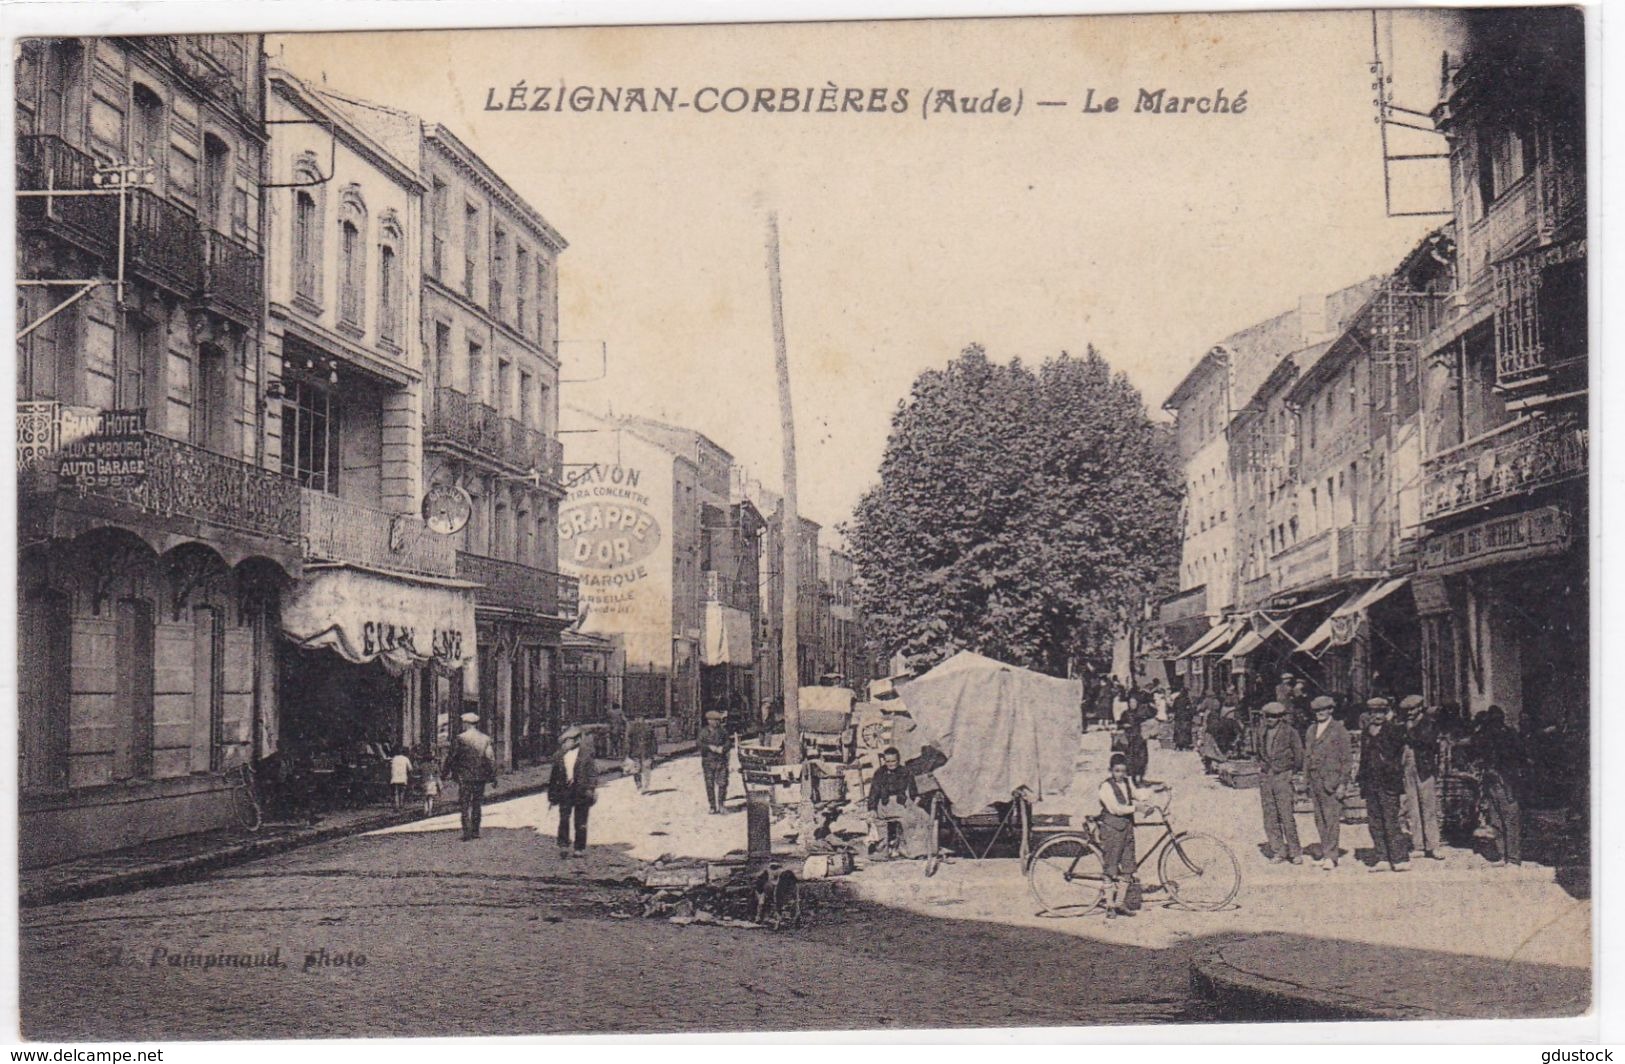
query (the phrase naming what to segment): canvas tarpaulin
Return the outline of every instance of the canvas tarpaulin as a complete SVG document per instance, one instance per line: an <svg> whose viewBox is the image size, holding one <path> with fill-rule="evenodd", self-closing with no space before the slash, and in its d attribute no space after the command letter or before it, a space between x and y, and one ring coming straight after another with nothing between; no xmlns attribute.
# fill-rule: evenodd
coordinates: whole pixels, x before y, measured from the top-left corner
<svg viewBox="0 0 1625 1064"><path fill-rule="evenodd" d="M1039 800L1065 793L1071 782L1080 741L1081 680L1058 679L966 651L960 653L909 683L900 696L917 727L919 740L938 749L948 761L933 774L950 801L961 812L974 813L996 802L1008 801L1017 787L1028 786Z"/></svg>
<svg viewBox="0 0 1625 1064"><path fill-rule="evenodd" d="M747 613L716 602L706 602L703 619L701 655L701 664L708 666L725 664L750 665L754 662L751 616Z"/></svg>
<svg viewBox="0 0 1625 1064"><path fill-rule="evenodd" d="M361 664L379 660L394 671L422 664L434 659L451 669L473 665L476 642L474 586L462 581L400 578L351 568L307 569L303 580L282 598L281 619L286 636L305 648L329 647L352 663Z"/></svg>

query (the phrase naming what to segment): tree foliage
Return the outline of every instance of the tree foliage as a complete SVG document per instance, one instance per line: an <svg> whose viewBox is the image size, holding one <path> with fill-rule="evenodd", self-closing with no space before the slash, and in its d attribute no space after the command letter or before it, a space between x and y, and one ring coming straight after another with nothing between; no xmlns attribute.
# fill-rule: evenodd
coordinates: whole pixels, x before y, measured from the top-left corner
<svg viewBox="0 0 1625 1064"><path fill-rule="evenodd" d="M1141 395L1091 347L1081 359L1062 354L1033 371L1018 360L1000 366L973 344L945 369L924 371L895 413L877 484L861 498L848 531L860 575L865 615L879 647L938 660L957 649L968 649L1055 674L1063 673L1069 657L1097 655L1167 575L1177 558L1180 479L1168 432L1149 420Z"/></svg>

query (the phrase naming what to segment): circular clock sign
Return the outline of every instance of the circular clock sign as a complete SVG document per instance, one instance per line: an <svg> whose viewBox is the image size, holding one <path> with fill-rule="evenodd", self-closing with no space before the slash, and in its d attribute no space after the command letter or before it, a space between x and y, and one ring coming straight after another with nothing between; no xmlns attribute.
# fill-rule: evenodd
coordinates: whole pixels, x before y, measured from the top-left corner
<svg viewBox="0 0 1625 1064"><path fill-rule="evenodd" d="M451 535L463 530L472 515L472 500L467 491L455 485L437 484L430 487L423 498L422 515L430 530L441 535Z"/></svg>

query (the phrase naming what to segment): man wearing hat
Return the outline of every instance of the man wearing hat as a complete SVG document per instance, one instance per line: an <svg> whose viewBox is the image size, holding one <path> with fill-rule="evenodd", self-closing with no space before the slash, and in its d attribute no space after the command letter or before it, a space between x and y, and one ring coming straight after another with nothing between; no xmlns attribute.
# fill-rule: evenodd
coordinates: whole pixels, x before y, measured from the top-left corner
<svg viewBox="0 0 1625 1064"><path fill-rule="evenodd" d="M1287 707L1277 700L1264 704L1256 741L1260 769L1259 792L1271 863L1301 864L1302 854L1295 818L1292 776L1302 767L1304 750L1302 739L1286 719Z"/></svg>
<svg viewBox="0 0 1625 1064"><path fill-rule="evenodd" d="M493 739L478 728L480 718L477 713L467 712L460 716L465 728L454 740L442 773L443 777L455 777L458 787L463 841L479 838L485 787L497 778Z"/></svg>
<svg viewBox="0 0 1625 1064"><path fill-rule="evenodd" d="M590 809L596 800L596 757L591 739L580 726L570 726L560 735L560 745L554 756L548 787L548 802L559 809L557 840L561 860L571 856L573 827L573 852L579 856L586 850Z"/></svg>
<svg viewBox="0 0 1625 1064"><path fill-rule="evenodd" d="M1322 695L1313 699L1311 706L1315 720L1308 727L1305 737L1305 773L1316 829L1320 840L1321 868L1329 871L1336 868L1339 856L1340 823L1343 807L1340 790L1349 777L1352 749L1350 736L1344 725L1332 717L1337 704L1333 698Z"/></svg>
<svg viewBox="0 0 1625 1064"><path fill-rule="evenodd" d="M1368 824L1376 856L1368 871L1379 872L1385 862L1396 872L1409 871L1409 842L1404 839L1400 824L1400 800L1404 790L1403 758L1405 742L1403 730L1390 719L1389 699L1378 697L1367 700L1368 711L1362 719L1361 754L1357 777L1361 793L1366 803Z"/></svg>
<svg viewBox="0 0 1625 1064"><path fill-rule="evenodd" d="M1441 819L1438 786L1440 755L1438 727L1433 715L1426 709L1423 698L1413 694L1401 699L1400 710L1404 722L1406 747L1403 760L1405 776L1404 811L1412 848L1420 845L1426 858L1433 860L1444 860L1439 852Z"/></svg>
<svg viewBox="0 0 1625 1064"><path fill-rule="evenodd" d="M728 790L728 762L730 738L724 726L726 715L716 709L705 713L706 725L700 730L699 741L703 777L710 813L714 815L722 813Z"/></svg>

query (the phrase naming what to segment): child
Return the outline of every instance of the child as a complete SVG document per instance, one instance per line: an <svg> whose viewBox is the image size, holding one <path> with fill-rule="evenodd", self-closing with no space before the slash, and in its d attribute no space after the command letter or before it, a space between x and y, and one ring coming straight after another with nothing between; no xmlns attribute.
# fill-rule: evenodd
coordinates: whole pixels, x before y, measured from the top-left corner
<svg viewBox="0 0 1625 1064"><path fill-rule="evenodd" d="M431 756L424 761L424 766L422 770L422 785L424 801L424 815L432 815L438 798L441 792L441 783L438 766Z"/></svg>
<svg viewBox="0 0 1625 1064"><path fill-rule="evenodd" d="M399 811L404 808L406 792L412 767L412 763L404 746L397 746L390 762L392 799L394 808Z"/></svg>

